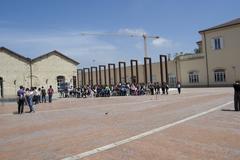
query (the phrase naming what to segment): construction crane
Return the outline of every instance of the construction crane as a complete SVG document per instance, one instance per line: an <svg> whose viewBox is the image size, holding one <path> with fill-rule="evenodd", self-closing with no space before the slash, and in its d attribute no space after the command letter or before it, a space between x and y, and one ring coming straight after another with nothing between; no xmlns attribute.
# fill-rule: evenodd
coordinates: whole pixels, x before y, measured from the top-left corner
<svg viewBox="0 0 240 160"><path fill-rule="evenodd" d="M159 39L159 36L150 36L146 34L145 33L141 35L137 34L131 34L115 33L92 33L82 32L84 33L80 33L80 35L85 36L122 36L137 37L143 37L144 43L144 56L147 57L148 57L147 46L147 39Z"/></svg>

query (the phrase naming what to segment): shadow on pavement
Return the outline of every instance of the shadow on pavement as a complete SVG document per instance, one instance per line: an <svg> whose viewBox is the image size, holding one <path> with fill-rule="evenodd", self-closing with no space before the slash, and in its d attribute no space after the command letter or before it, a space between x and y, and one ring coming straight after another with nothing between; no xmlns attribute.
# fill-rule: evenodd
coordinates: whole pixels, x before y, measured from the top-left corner
<svg viewBox="0 0 240 160"><path fill-rule="evenodd" d="M220 111L229 111L238 112L233 109L223 109Z"/></svg>

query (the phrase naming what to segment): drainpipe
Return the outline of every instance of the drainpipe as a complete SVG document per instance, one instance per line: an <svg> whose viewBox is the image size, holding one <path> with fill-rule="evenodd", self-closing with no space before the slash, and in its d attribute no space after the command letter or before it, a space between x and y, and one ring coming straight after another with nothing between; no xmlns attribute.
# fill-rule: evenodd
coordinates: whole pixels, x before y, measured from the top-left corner
<svg viewBox="0 0 240 160"><path fill-rule="evenodd" d="M175 61L176 73L176 81L178 82L179 81L178 74L178 69L177 65L178 65L177 61L177 57ZM176 85L176 84L175 83L175 85Z"/></svg>
<svg viewBox="0 0 240 160"><path fill-rule="evenodd" d="M177 82L183 83L182 82L181 75L181 71L180 60L180 56L179 54L176 58L176 77L177 75L176 79L177 77Z"/></svg>
<svg viewBox="0 0 240 160"><path fill-rule="evenodd" d="M207 48L206 43L206 39L205 32L203 32L204 39L204 43L205 47L203 48L205 48L206 58L206 64L207 78L207 87L209 87L209 72L208 59Z"/></svg>
<svg viewBox="0 0 240 160"><path fill-rule="evenodd" d="M32 61L29 57L30 65L30 85L32 89Z"/></svg>

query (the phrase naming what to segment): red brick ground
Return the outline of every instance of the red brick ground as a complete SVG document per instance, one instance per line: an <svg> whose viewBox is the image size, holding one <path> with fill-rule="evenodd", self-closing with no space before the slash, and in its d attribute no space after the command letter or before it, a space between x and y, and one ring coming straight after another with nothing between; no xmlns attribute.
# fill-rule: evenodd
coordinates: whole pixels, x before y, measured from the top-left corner
<svg viewBox="0 0 240 160"><path fill-rule="evenodd" d="M51 104L39 104L36 108L36 113L26 113L22 115L13 114L17 108L16 104L5 104L0 106L0 159L10 159L14 160L19 159L40 159L60 159L78 154L125 139L167 124L172 123L215 107L233 100L233 88L212 88L210 89L183 89L183 93L179 96L174 90L168 95L128 97L92 98L82 99L60 99L55 101ZM233 103L216 111L189 121L183 123L135 141L89 156L83 159L112 159L116 160L131 159L137 160L144 159L181 159L187 159L191 160L200 159L226 159L239 160L240 154L240 112L233 112ZM25 111L29 110L25 105Z"/></svg>

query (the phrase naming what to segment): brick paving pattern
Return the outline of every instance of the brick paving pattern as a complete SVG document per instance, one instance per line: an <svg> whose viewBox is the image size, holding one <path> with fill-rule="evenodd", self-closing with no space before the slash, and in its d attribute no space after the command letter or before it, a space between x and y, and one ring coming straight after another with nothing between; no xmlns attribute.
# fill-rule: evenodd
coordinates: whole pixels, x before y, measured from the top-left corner
<svg viewBox="0 0 240 160"><path fill-rule="evenodd" d="M7 104L0 104L0 159L8 160L26 160L61 159L89 151L99 147L114 143L145 132L180 120L205 111L233 100L233 88L200 88L198 89L183 89L182 94L178 95L176 90L171 91L169 95L147 96L135 96L121 97L76 99L74 98L56 100L51 104L47 103L37 105L35 113L25 113L22 115L15 114L17 107L15 103ZM233 111L233 103L223 107L223 108L164 130L145 137L84 158L82 159L91 160L123 160L127 159L136 160L165 159L196 160L200 159L239 160L240 154L240 112ZM30 110L25 105L25 111Z"/></svg>

